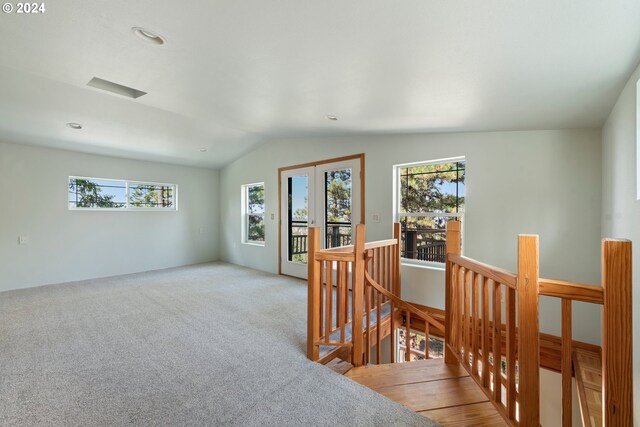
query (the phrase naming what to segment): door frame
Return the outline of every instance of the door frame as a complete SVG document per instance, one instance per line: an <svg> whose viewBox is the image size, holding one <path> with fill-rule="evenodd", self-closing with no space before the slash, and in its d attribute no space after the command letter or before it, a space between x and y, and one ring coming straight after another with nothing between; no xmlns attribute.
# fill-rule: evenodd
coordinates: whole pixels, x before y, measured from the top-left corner
<svg viewBox="0 0 640 427"><path fill-rule="evenodd" d="M278 168L278 274L283 275L282 270L282 232L281 203L282 179L281 181L282 172L287 170L318 166L329 163L333 163L350 160L359 159L360 161L360 203L361 207L360 218L360 223L364 224L366 215L365 214L365 154L363 153L358 154L334 158L283 167Z"/></svg>

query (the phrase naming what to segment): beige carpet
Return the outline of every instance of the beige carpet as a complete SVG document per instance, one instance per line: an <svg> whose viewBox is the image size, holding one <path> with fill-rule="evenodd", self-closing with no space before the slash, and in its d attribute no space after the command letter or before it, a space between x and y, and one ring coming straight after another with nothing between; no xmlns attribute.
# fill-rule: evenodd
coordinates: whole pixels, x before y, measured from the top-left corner
<svg viewBox="0 0 640 427"><path fill-rule="evenodd" d="M208 425L260 426L383 426L396 425L427 426L436 424L305 358L306 286L303 282L222 263L213 263L196 266L0 293L0 424L15 426L108 426L116 425L185 426Z"/></svg>

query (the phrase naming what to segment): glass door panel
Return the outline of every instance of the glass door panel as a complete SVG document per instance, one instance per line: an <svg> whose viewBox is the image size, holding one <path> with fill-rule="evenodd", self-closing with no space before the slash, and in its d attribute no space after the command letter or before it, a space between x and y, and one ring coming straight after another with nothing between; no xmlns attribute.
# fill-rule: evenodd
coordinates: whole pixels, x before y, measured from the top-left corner
<svg viewBox="0 0 640 427"><path fill-rule="evenodd" d="M325 221L324 225L325 231L325 247L329 248L350 245L352 242L352 172L350 168L330 171L324 172L324 191Z"/></svg>
<svg viewBox="0 0 640 427"><path fill-rule="evenodd" d="M289 262L307 263L308 229L309 213L308 192L308 175L295 175L288 178L287 184L288 198L288 207L287 211L288 223L288 252L287 257Z"/></svg>
<svg viewBox="0 0 640 427"><path fill-rule="evenodd" d="M315 169L311 167L285 171L281 173L281 252L280 256L281 262L281 273L297 277L306 278L307 274L308 227L314 225L314 200L313 191L315 179Z"/></svg>

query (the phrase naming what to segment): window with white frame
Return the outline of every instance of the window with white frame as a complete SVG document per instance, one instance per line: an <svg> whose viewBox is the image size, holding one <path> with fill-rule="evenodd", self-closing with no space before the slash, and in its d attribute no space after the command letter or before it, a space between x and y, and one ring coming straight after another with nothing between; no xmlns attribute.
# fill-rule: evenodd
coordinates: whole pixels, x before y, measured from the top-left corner
<svg viewBox="0 0 640 427"><path fill-rule="evenodd" d="M177 184L154 183L146 182L71 176L68 181L68 208L74 210L93 210L102 209L125 210L177 210Z"/></svg>
<svg viewBox="0 0 640 427"><path fill-rule="evenodd" d="M402 234L401 251L402 258L419 262L444 263L446 255L446 223L451 219L460 219L464 216L465 193L465 161L463 157L436 161L399 165L395 166L397 184L395 212L397 221L401 223Z"/></svg>
<svg viewBox="0 0 640 427"><path fill-rule="evenodd" d="M245 243L264 244L265 240L265 210L264 187L264 183L248 184L243 186L243 240Z"/></svg>

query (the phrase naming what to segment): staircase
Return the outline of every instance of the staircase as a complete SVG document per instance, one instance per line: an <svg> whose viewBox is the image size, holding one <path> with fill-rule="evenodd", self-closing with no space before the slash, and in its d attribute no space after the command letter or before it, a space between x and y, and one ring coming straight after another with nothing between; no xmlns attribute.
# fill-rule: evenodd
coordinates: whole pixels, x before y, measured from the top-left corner
<svg viewBox="0 0 640 427"><path fill-rule="evenodd" d="M450 220L447 226L446 301L445 317L400 299L400 224L394 224L394 239L365 243L365 225L357 225L353 245L321 250L319 228L309 228L308 323L307 356L401 404L446 426L540 426L540 395L539 370L541 366L559 371L562 376L562 427L572 427L572 378L575 373L583 426L631 426L633 422L631 378L631 245L629 241L603 239L603 283L597 286L539 278L538 236L522 235L518 238L518 271L514 273L467 258L460 254L460 222ZM602 354L584 351L582 343L574 344L571 332L571 308L574 300L603 306L603 337ZM554 349L548 345L550 335L540 334L538 324L538 301L540 295L561 299L563 332ZM426 349L431 335L445 338L444 359L429 359L428 349L422 354L427 360L412 361L412 350L407 339L415 330L424 335ZM396 363L396 339L405 340L404 363Z"/></svg>

